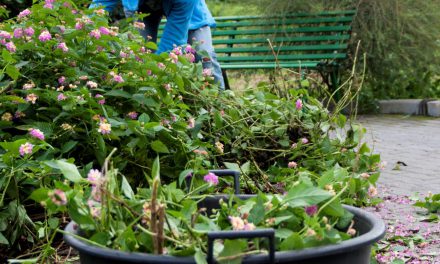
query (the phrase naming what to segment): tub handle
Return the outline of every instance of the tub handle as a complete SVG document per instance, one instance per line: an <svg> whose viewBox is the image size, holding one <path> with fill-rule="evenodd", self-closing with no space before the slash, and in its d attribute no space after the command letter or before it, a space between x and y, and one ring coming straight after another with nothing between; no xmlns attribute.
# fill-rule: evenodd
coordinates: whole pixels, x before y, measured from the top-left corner
<svg viewBox="0 0 440 264"><path fill-rule="evenodd" d="M214 257L213 253L214 249L214 241L217 239L227 239L254 238L267 237L269 241L269 263L275 263L275 235L274 229L256 229L258 230L246 231L221 231L209 232L207 233L208 239L208 245L207 260L208 264L214 264Z"/></svg>

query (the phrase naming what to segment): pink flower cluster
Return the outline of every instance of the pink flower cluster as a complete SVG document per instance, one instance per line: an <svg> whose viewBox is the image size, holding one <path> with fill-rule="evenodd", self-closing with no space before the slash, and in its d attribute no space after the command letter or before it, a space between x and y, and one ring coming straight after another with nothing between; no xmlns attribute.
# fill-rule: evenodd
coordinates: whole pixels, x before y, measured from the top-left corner
<svg viewBox="0 0 440 264"><path fill-rule="evenodd" d="M31 14L31 11L28 9L26 9L22 11L18 14L18 16L16 17L20 18L20 19L25 17Z"/></svg>
<svg viewBox="0 0 440 264"><path fill-rule="evenodd" d="M45 0L44 8L53 9L53 3L56 1L54 0Z"/></svg>
<svg viewBox="0 0 440 264"><path fill-rule="evenodd" d="M55 189L54 191L48 193L51 200L55 205L62 206L67 204L67 198L65 192L59 189Z"/></svg>
<svg viewBox="0 0 440 264"><path fill-rule="evenodd" d="M41 42L46 42L52 39L52 37L49 31L48 30L44 30L40 33L39 37L38 37Z"/></svg>
<svg viewBox="0 0 440 264"><path fill-rule="evenodd" d="M229 220L231 223L233 230L239 231L243 230L247 231L251 231L256 229L255 225L252 223L248 223L247 219L243 219L240 217L232 216L228 216Z"/></svg>
<svg viewBox="0 0 440 264"><path fill-rule="evenodd" d="M20 145L19 150L20 155L23 156L27 155L28 154L32 154L33 149L34 145L28 142L27 142L24 144Z"/></svg>
<svg viewBox="0 0 440 264"><path fill-rule="evenodd" d="M218 176L213 173L212 174L211 172L206 175L205 175L203 179L204 179L204 181L208 183L208 184L212 186L213 185L218 185L219 182L218 177Z"/></svg>
<svg viewBox="0 0 440 264"><path fill-rule="evenodd" d="M42 140L46 139L45 138L44 134L41 130L33 128L30 128L29 131L30 136L37 139Z"/></svg>

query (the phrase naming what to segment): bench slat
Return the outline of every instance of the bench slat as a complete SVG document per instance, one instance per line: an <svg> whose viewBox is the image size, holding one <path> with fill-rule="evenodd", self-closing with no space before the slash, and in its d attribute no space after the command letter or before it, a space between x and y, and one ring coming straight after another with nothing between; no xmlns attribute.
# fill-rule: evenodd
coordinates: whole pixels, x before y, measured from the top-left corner
<svg viewBox="0 0 440 264"><path fill-rule="evenodd" d="M279 19L275 20L271 19L263 19L256 21L250 21L228 22L218 22L215 28L217 29L231 27L250 27L254 26L277 25L283 25L288 24L290 25L295 24L299 25L304 24L312 24L335 23L347 23L352 22L353 18L351 17L317 17L319 18L297 19Z"/></svg>
<svg viewBox="0 0 440 264"><path fill-rule="evenodd" d="M269 62L267 63L261 62L249 64L239 63L222 63L222 69L273 69L278 67L285 68L303 68L316 69L319 62L315 61L305 61L301 62L281 62L278 64L274 62Z"/></svg>
<svg viewBox="0 0 440 264"><path fill-rule="evenodd" d="M282 55L278 55L277 58L279 60L288 60L292 61L307 60L325 60L338 59L342 59L346 58L346 54L340 53L319 53L317 54L302 54ZM275 57L272 55L260 55L258 56L220 56L217 58L219 62L229 62L250 61L274 61Z"/></svg>
<svg viewBox="0 0 440 264"><path fill-rule="evenodd" d="M212 33L213 36L244 35L274 34L273 33L279 34L288 33L308 33L331 32L342 32L349 31L352 27L347 25L348 26L331 26L309 27L283 28L260 29L246 30L214 30Z"/></svg>
<svg viewBox="0 0 440 264"><path fill-rule="evenodd" d="M287 15L287 17L309 17L324 16L345 15L354 15L356 14L356 10L343 10L341 11L329 11L312 14L313 13L296 13ZM253 15L251 16L232 16L216 17L215 19L216 21L235 20L236 20L257 19L259 19L258 20L262 18L262 16ZM285 17L283 15L275 16L275 17L279 17L281 18Z"/></svg>
<svg viewBox="0 0 440 264"><path fill-rule="evenodd" d="M274 52L293 51L306 51L329 50L334 50L347 49L348 45L346 44L337 44L335 45L310 45L288 46L282 46L280 47L274 46ZM222 53L243 53L266 52L271 52L272 50L271 48L266 46L267 47L244 47L222 48L216 48L215 50L217 54Z"/></svg>
<svg viewBox="0 0 440 264"><path fill-rule="evenodd" d="M343 35L337 34L339 35L327 35L309 36L291 37L293 38L287 37L276 37L271 39L271 43L284 42L288 43L295 42L317 42L326 41L324 42L333 41L344 41L350 39L350 35L346 34L341 34ZM268 38L245 38L241 39L235 38L237 39L213 39L213 45L230 44L243 44L264 43L268 43Z"/></svg>

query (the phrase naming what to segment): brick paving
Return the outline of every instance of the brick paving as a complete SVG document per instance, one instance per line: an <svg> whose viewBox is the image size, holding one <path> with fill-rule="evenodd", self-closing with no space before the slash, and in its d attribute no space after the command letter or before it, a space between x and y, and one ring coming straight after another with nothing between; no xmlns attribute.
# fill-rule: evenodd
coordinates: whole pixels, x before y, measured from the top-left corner
<svg viewBox="0 0 440 264"><path fill-rule="evenodd" d="M381 154L382 160L388 162L380 178L379 183L384 184L397 194L402 195L410 195L416 192L425 193L428 191L435 193L440 193L440 119L420 117L397 116L387 115L382 115L378 116L362 116L357 119L367 130L366 140L375 153ZM397 163L401 162L408 166Z"/></svg>
<svg viewBox="0 0 440 264"><path fill-rule="evenodd" d="M440 119L391 115L380 115L376 116L359 116L357 121L367 129L365 140L373 150L373 152L381 155L381 160L388 162L378 182L378 188L384 201L382 205L372 210L379 214L388 225L387 240L392 241L390 245L382 254L385 260L379 263L388 263L387 257L394 254L396 257L405 259L410 263L440 263L440 223L429 223L419 221L424 218L425 209L412 207L411 196L417 193L425 195L430 191L434 193L440 193ZM400 235L408 240L418 236L422 237L426 243L419 243L412 247L404 245L403 239L392 240ZM380 245L386 245L386 241Z"/></svg>

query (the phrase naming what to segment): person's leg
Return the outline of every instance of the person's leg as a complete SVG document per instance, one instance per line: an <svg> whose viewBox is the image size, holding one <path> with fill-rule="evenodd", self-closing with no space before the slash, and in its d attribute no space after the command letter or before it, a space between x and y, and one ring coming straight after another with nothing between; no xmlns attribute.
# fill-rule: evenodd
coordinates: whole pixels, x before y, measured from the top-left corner
<svg viewBox="0 0 440 264"><path fill-rule="evenodd" d="M198 53L195 58L202 61L203 68L205 69L207 68L212 69L212 72L215 82L219 84L220 90L224 90L225 86L220 65L217 60L217 58L212 42L211 30L209 26L207 26L194 30L190 30L188 33L188 41L191 45L196 44L196 49ZM210 58L205 57L200 55L199 52L206 52Z"/></svg>

